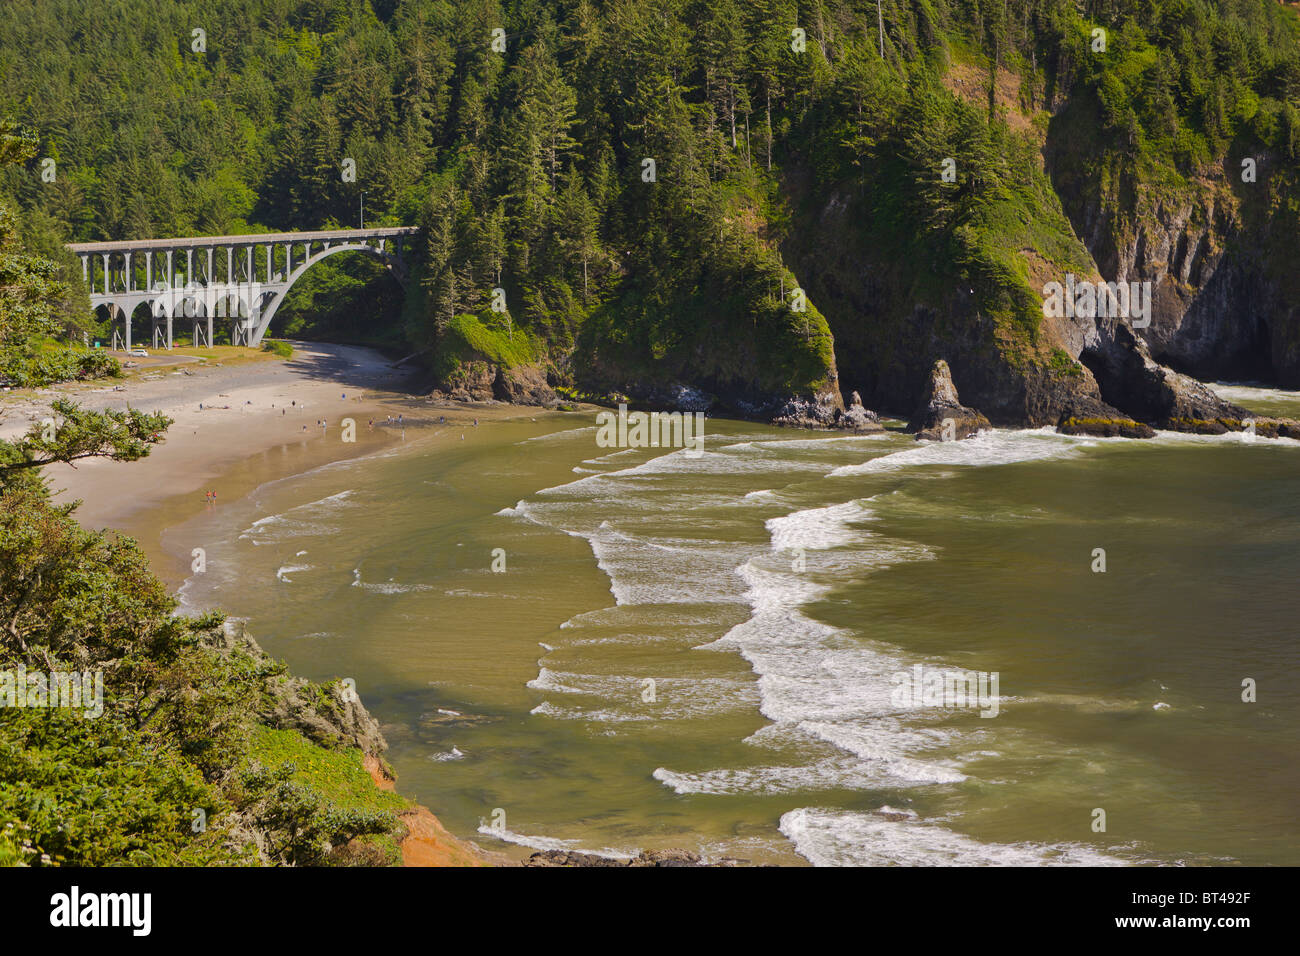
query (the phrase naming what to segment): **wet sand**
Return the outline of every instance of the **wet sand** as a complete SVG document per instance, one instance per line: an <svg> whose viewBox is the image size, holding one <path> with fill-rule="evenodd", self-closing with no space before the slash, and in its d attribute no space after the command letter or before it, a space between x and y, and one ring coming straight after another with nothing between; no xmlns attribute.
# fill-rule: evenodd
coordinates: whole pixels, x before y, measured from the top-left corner
<svg viewBox="0 0 1300 956"><path fill-rule="evenodd" d="M494 404L435 403L407 391L415 378L409 369L394 369L386 358L370 348L294 341L294 356L233 365L159 364L127 379L121 390L102 382L68 385L5 398L0 438L14 438L50 414L49 401L66 396L93 410L132 408L165 414L174 419L163 440L142 461L119 462L97 459L45 469L58 501L82 501L75 514L83 526L96 529L113 528L138 539L158 575L174 588L182 582L186 569L160 547L162 531L204 509L241 498L265 482L300 474L331 462L368 455L409 440L459 441L462 434L472 440L475 419L483 423L537 413L536 409ZM342 426L352 420L350 435ZM205 496L215 491L215 504Z"/></svg>

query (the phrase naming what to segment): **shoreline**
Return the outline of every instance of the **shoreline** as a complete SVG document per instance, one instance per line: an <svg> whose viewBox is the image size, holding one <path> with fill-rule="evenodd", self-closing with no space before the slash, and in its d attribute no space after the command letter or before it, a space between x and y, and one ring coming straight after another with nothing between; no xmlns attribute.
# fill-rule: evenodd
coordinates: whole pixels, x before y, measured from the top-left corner
<svg viewBox="0 0 1300 956"><path fill-rule="evenodd" d="M175 597L190 571L187 561L162 544L167 530L209 509L242 499L269 482L294 478L331 464L381 453L416 438L420 443L450 441L474 424L536 415L541 409L495 403L436 402L404 390L416 373L394 370L380 353L364 347L294 342L294 357L226 365L173 364L167 377L130 377L120 391L101 382L70 384L6 400L0 438L16 438L47 413L50 400L68 397L93 410L132 408L163 412L174 420L162 441L146 457L131 463L96 459L45 468L59 503L81 502L73 517L86 528L115 530L136 540L155 574ZM411 800L412 809L401 815L410 832L401 845L404 866L456 866L519 865L507 855L487 851L450 833L431 810ZM378 761L367 757L366 768L379 789L395 790L395 782L380 771ZM341 421L353 419L355 441L343 441ZM216 490L216 504L205 499L208 490ZM222 608L229 616L238 617L239 608Z"/></svg>

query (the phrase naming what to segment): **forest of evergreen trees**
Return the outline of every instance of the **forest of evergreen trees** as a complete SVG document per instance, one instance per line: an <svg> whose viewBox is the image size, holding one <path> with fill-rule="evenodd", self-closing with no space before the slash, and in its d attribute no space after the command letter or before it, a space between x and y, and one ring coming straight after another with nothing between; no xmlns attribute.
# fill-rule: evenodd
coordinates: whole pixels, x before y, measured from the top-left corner
<svg viewBox="0 0 1300 956"><path fill-rule="evenodd" d="M373 340L435 353L456 316L512 354L530 355L559 381L618 386L634 379L685 380L735 393L808 392L825 383L832 360L830 334L814 298L807 313L791 312L787 295L800 281L780 254L793 220L839 185L854 182L870 199L869 238L896 261L910 295L923 296L928 283L970 280L990 312L1032 337L1035 319L1009 245L1028 241L1054 262L1077 262L1081 253L1043 171L1035 140L1008 128L994 102L993 69L1015 70L1023 107L1051 111L1071 99L1095 102L1099 137L1083 160L1097 179L1124 174L1167 186L1203 176L1236 142L1300 158L1300 58L1295 14L1266 0L306 0L11 0L0 9L0 112L36 138L35 157L0 177L0 190L20 207L25 241L52 256L61 241L355 226L363 198L369 223L423 224L428 234L414 294L405 297L368 262L339 259L310 273L281 317L287 331ZM972 64L987 78L988 104L958 98L942 81L953 62ZM1108 29L1108 56L1088 56L1096 24ZM487 309L492 288L505 289L508 314ZM958 157L956 182L939 179L943 158ZM41 178L39 159L56 161L54 182ZM344 158L356 160L356 182L339 175Z"/></svg>

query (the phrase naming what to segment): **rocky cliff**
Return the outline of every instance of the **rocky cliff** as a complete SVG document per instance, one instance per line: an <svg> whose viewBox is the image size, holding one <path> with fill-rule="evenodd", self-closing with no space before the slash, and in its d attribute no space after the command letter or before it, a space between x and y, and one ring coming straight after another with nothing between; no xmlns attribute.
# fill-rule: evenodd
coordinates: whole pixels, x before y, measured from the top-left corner
<svg viewBox="0 0 1300 956"><path fill-rule="evenodd" d="M1294 172L1272 151L1240 149L1191 177L1165 176L1158 185L1147 183L1138 168L1123 157L1103 150L1080 150L1079 145L1100 122L1095 105L1085 98L1054 116L1044 150L1049 176L1075 229L1108 281L1152 283L1151 325L1138 330L1156 361L1202 379L1249 379L1300 385L1300 310L1295 303L1300 286L1283 250L1300 246Z"/></svg>

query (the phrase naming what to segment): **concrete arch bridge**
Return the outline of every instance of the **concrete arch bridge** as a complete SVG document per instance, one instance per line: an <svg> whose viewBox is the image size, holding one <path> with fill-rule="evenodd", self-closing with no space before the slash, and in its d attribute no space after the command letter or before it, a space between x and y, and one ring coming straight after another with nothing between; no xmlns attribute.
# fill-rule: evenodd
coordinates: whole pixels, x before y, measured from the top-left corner
<svg viewBox="0 0 1300 956"><path fill-rule="evenodd" d="M232 344L259 346L286 294L309 268L331 255L355 251L377 258L404 287L408 278L402 248L419 231L418 227L376 228L69 244L68 248L80 257L93 309L105 309L114 326L114 347L133 348L132 314L141 305L148 305L154 349L172 348L175 322L193 323L193 344L213 345L214 320L230 321Z"/></svg>

